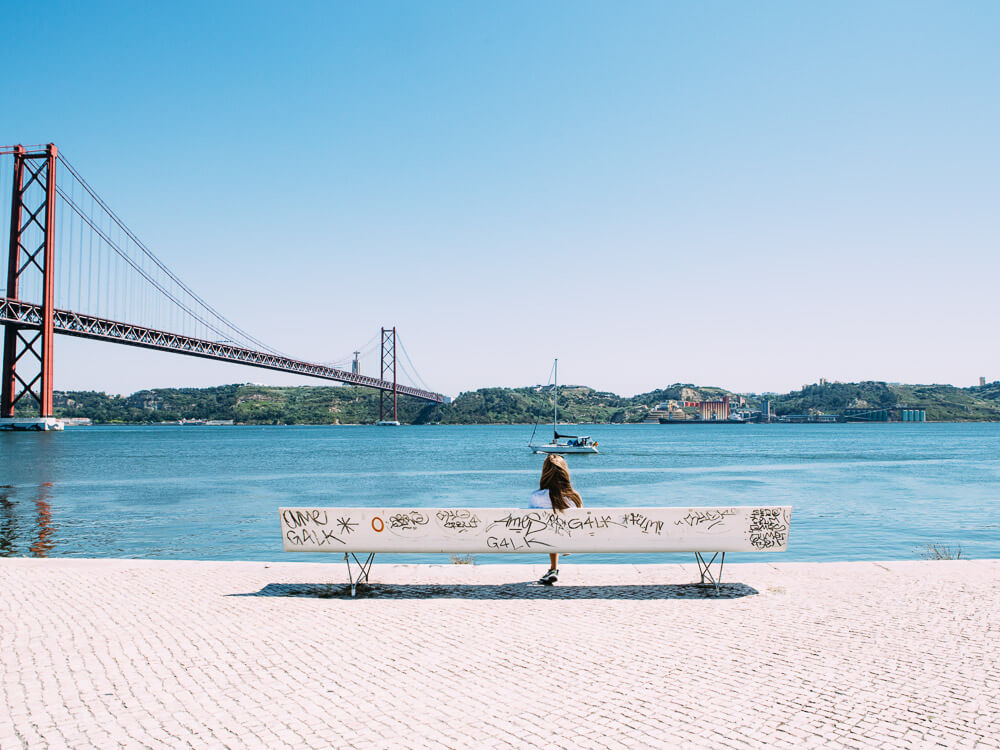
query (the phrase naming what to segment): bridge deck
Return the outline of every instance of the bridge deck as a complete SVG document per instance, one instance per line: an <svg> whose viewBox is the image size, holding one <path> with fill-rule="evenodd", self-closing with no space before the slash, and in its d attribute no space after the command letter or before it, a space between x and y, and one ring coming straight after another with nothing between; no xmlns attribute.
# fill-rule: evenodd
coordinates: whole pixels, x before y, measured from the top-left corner
<svg viewBox="0 0 1000 750"><path fill-rule="evenodd" d="M54 332L61 334L224 361L367 387L393 391L393 382L349 372L324 365L305 362L267 352L253 350L226 343L202 339L78 313L56 309L54 313ZM42 322L42 306L0 296L0 324L17 326L21 328L39 329ZM404 385L397 385L395 389L397 393L436 403L443 403L443 395Z"/></svg>

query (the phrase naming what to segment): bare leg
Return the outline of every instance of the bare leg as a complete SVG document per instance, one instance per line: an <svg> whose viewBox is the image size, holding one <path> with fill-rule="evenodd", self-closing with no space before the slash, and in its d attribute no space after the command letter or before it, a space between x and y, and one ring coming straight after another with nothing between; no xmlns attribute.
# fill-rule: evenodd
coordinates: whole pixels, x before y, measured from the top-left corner
<svg viewBox="0 0 1000 750"><path fill-rule="evenodd" d="M554 570L558 569L558 561L559 555L556 553L550 553L549 558L550 556L550 569Z"/></svg>

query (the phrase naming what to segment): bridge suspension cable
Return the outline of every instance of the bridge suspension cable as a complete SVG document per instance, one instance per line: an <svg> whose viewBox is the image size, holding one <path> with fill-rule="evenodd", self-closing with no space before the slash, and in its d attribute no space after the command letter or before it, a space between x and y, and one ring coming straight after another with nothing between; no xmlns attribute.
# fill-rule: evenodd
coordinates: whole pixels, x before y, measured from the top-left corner
<svg viewBox="0 0 1000 750"><path fill-rule="evenodd" d="M444 397L427 389L398 383L393 365L392 380L385 379L385 366L369 369L379 377L288 357L235 324L190 288L149 249L53 144L36 147L0 147L0 195L11 195L10 212L0 211L0 230L7 228L10 238L8 263L0 263L0 322L4 326L0 417L12 417L19 400L36 401L43 418L52 417L53 364L52 337L56 333L231 362L379 389L383 394L404 395L439 403ZM409 367L401 367L409 379L423 383L406 350L402 349ZM361 349L365 356L378 349L377 335ZM12 154L13 170L4 168ZM37 374L25 368L35 363Z"/></svg>
<svg viewBox="0 0 1000 750"><path fill-rule="evenodd" d="M426 385L425 381L421 378L406 349L401 338L397 333L396 339L403 353L405 361L409 364L410 370L412 370L412 375L408 372L402 362L400 364L411 380L412 385L421 387L427 390L431 389Z"/></svg>
<svg viewBox="0 0 1000 750"><path fill-rule="evenodd" d="M377 350L379 334L375 333L365 344L354 349L349 353L328 361L324 361L324 364L343 366L350 366L354 359L355 353L357 353L358 357L362 361ZM374 372L377 368L373 367L370 371Z"/></svg>
<svg viewBox="0 0 1000 750"><path fill-rule="evenodd" d="M266 344L235 324L196 293L165 265L138 237L110 207L80 174L61 152L58 156L60 164L64 166L75 184L69 188L57 182L56 192L79 218L130 267L163 296L226 343L238 343L275 354L282 354L279 350ZM73 189L77 184L91 201L90 214L74 199ZM144 263L126 250L130 244L152 265ZM107 230L95 215L102 213L107 219ZM114 230L116 237L112 238L109 230Z"/></svg>

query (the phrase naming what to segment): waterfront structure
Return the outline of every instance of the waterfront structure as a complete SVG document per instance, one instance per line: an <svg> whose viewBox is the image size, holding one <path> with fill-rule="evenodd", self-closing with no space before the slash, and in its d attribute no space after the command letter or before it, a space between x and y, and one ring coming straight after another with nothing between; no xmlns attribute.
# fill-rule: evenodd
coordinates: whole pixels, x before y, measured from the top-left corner
<svg viewBox="0 0 1000 750"><path fill-rule="evenodd" d="M728 420L730 413L730 400L728 394L719 400L691 402L685 402L684 405L688 407L696 407L699 411L700 419L706 421L721 421Z"/></svg>
<svg viewBox="0 0 1000 750"><path fill-rule="evenodd" d="M25 418L17 417L0 417L0 431L60 431L64 429L64 422L53 417L33 418L29 417Z"/></svg>
<svg viewBox="0 0 1000 750"><path fill-rule="evenodd" d="M381 379L385 381L390 372L394 384L397 379L396 342L396 327L390 329L383 327L381 331ZM378 425L384 425L399 426L398 415L398 399L397 392L394 387L390 401L388 389L382 389L380 392ZM391 419L389 407L391 403Z"/></svg>
<svg viewBox="0 0 1000 750"><path fill-rule="evenodd" d="M842 419L846 422L926 422L926 410L920 409L897 407L876 409L854 408L845 410Z"/></svg>
<svg viewBox="0 0 1000 750"><path fill-rule="evenodd" d="M396 329L382 329L383 378L374 378L324 365L295 360L278 353L230 321L192 291L149 250L52 144L44 146L0 146L0 156L13 156L13 178L10 209L9 244L5 296L0 297L0 322L4 327L0 398L0 418L12 420L18 404L37 404L38 416L34 429L53 429L54 333L235 363L379 389L383 414L391 395L393 420L399 393L439 404L445 400L441 394L397 383L395 361ZM56 231L56 219L65 216L80 218L80 232ZM391 381L386 379L387 342L391 342ZM111 258L105 264L97 263L97 278L93 277L95 256ZM113 278L114 295L92 294L92 290L111 288ZM56 262L60 280L72 279L73 283L56 286ZM57 294L63 309L55 309Z"/></svg>

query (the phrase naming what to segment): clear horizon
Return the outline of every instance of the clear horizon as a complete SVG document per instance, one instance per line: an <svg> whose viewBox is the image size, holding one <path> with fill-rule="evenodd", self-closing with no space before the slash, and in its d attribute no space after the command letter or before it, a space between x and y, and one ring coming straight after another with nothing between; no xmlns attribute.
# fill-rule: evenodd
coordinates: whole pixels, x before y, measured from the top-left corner
<svg viewBox="0 0 1000 750"><path fill-rule="evenodd" d="M226 7L78 5L60 2L42 16L26 5L9 10L10 28L46 28L46 47L36 49L37 35L12 34L3 52L10 81L19 82L0 125L0 143L54 142L140 237L187 283L238 325L290 355L313 361L341 361L386 325L396 325L423 380L442 393L543 383L554 356L560 357L560 379L628 396L679 383L717 386L736 392L786 392L820 380L972 385L1000 378L1000 351L995 345L1000 255L997 198L1000 55L994 40L1000 8L990 3L844 3L833 6L722 3L708 6L513 3L472 7L457 3L355 5L306 3L284 8L254 2ZM57 336L55 388L111 392L256 382L272 385L325 385L321 380Z"/></svg>

